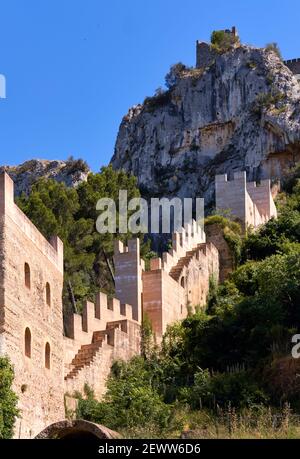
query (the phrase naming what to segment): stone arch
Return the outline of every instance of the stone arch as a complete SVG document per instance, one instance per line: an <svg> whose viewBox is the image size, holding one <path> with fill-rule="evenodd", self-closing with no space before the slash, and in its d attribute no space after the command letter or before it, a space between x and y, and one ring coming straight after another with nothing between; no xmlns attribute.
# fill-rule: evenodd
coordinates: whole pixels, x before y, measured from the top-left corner
<svg viewBox="0 0 300 459"><path fill-rule="evenodd" d="M119 434L101 425L86 421L82 420L64 420L59 422L52 424L39 433L35 438L40 439L112 439L121 438Z"/></svg>

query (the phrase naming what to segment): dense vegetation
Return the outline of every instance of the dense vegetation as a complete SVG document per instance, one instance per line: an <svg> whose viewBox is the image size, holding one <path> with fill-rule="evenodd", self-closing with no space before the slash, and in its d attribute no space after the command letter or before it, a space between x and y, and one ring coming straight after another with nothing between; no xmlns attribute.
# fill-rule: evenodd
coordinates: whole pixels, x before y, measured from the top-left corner
<svg viewBox="0 0 300 459"><path fill-rule="evenodd" d="M171 432L179 432L187 426L202 429L205 424L214 427L214 435L232 436L235 428L256 437L258 429L265 430L265 436L294 436L288 429L291 419L291 410L300 413L299 380L296 376L300 366L297 360L291 357L291 338L300 328L300 167L284 182L285 191L278 200L279 218L271 220L257 232L251 232L241 241L240 264L228 280L209 296L207 308L190 315L181 323L176 323L167 330L161 349L155 348L148 322L143 329L143 356L132 359L129 363L117 362L113 366L105 399L99 404L87 388L85 397L80 397L77 416L103 423L128 435L169 436ZM234 229L233 225L229 222L222 227ZM294 427L298 418L293 417ZM239 233L233 231L235 237Z"/></svg>
<svg viewBox="0 0 300 459"><path fill-rule="evenodd" d="M18 416L17 402L17 398L15 394L12 390L12 384L14 375L12 367L9 361L6 357L0 357L0 439L8 439L12 438L16 416Z"/></svg>
<svg viewBox="0 0 300 459"><path fill-rule="evenodd" d="M128 200L140 196L135 177L129 176L123 171L116 172L110 166L102 168L101 173L89 174L87 182L83 182L76 188L68 188L65 184L49 179L43 179L34 184L29 196L22 195L17 203L30 219L48 239L55 234L61 238L64 244L64 305L67 309L70 304L70 285L79 311L83 300L88 299L93 301L94 294L101 289L109 294L113 293L114 287L111 272L106 260L109 260L112 268L113 242L116 236L126 243L131 233L114 235L109 233L99 234L96 229L96 221L99 213L96 209L96 202L103 197L111 198L116 202L118 210L119 190L127 190ZM144 255L148 250L148 245L144 244L142 248Z"/></svg>

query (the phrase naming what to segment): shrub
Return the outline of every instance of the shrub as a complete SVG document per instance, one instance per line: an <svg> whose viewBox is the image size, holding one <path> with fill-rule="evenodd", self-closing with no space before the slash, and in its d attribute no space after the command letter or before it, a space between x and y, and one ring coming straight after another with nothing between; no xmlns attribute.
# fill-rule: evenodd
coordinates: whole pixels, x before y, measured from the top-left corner
<svg viewBox="0 0 300 459"><path fill-rule="evenodd" d="M186 66L180 62L178 63L173 65L170 69L165 78L165 83L168 89L170 89L175 86L178 82L183 72L187 70Z"/></svg>
<svg viewBox="0 0 300 459"><path fill-rule="evenodd" d="M168 104L171 100L170 93L170 91L165 91L161 88L158 88L155 93L156 94L152 97L146 97L144 101L144 106L147 110L152 112L153 111Z"/></svg>
<svg viewBox="0 0 300 459"><path fill-rule="evenodd" d="M217 52L221 54L222 54L230 50L235 44L239 42L239 39L232 34L221 30L217 31L213 31L212 35L211 36L211 40L212 48Z"/></svg>
<svg viewBox="0 0 300 459"><path fill-rule="evenodd" d="M216 215L218 214L209 216L205 220L205 226L214 225L214 224L219 225L223 232L223 236L229 247L232 253L234 258L234 263L236 267L241 259L242 250L242 246L241 227L238 222L233 221L226 217L222 215Z"/></svg>
<svg viewBox="0 0 300 459"><path fill-rule="evenodd" d="M0 439L8 439L12 438L14 429L15 419L18 415L19 412L17 408L17 398L16 394L12 390L12 386L14 375L12 366L9 361L6 357L0 357Z"/></svg>
<svg viewBox="0 0 300 459"><path fill-rule="evenodd" d="M128 362L115 362L112 369L107 385L108 389L103 402L96 402L94 395L91 391L86 399L80 398L77 411L77 417L104 424L112 429L142 427L146 426L148 423L155 424L161 429L165 428L168 423L171 411L171 406L164 403L162 398L152 384L153 375L150 372L144 359L140 357L136 357Z"/></svg>
<svg viewBox="0 0 300 459"><path fill-rule="evenodd" d="M285 94L282 92L275 90L270 91L272 92L258 94L253 104L253 112L256 114L261 115L263 111L264 110L268 110L274 106L274 107L278 108L277 105L280 102L285 98Z"/></svg>
<svg viewBox="0 0 300 459"><path fill-rule="evenodd" d="M282 55L279 47L277 43L275 42L274 42L266 45L265 48L268 52L274 52L282 61Z"/></svg>
<svg viewBox="0 0 300 459"><path fill-rule="evenodd" d="M69 173L83 172L86 173L90 170L88 165L87 162L80 158L75 160L73 156L71 156L67 159L66 164L66 166L65 166Z"/></svg>
<svg viewBox="0 0 300 459"><path fill-rule="evenodd" d="M258 279L257 279L259 263L250 261L245 264L241 266L236 270L232 273L231 278L235 285L242 294L248 296L254 295L258 288Z"/></svg>

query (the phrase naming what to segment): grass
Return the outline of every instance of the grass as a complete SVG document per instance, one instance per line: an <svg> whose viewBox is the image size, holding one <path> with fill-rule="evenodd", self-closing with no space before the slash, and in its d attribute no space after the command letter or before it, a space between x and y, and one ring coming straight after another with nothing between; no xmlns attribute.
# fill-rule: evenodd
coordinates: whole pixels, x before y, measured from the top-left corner
<svg viewBox="0 0 300 459"><path fill-rule="evenodd" d="M181 438L198 439L293 439L300 438L300 421L299 417L291 412L289 405L285 405L280 412L273 411L275 409L258 406L243 411L239 413L229 405L226 410L218 409L216 414L206 410L192 411L187 408L180 408L175 410L168 427L164 430L160 430L154 425L149 425L143 428L137 427L124 429L120 431L123 438L132 439L136 438L143 439L177 439Z"/></svg>

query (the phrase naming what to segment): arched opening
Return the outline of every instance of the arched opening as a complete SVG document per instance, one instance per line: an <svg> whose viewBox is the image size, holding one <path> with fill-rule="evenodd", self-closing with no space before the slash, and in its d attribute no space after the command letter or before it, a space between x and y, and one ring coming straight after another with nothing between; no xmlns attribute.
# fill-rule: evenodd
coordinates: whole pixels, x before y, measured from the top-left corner
<svg viewBox="0 0 300 459"><path fill-rule="evenodd" d="M51 306L51 292L50 285L47 281L46 286L46 302L48 306Z"/></svg>
<svg viewBox="0 0 300 459"><path fill-rule="evenodd" d="M92 423L87 421L81 420L69 421L71 420L63 420L63 421L55 423L49 426L37 435L35 438L40 439L89 439L93 440L106 439L117 439L121 436L116 432L109 429L104 426Z"/></svg>
<svg viewBox="0 0 300 459"><path fill-rule="evenodd" d="M185 288L185 282L184 275L181 279L180 283L181 287Z"/></svg>
<svg viewBox="0 0 300 459"><path fill-rule="evenodd" d="M25 331L25 356L29 358L31 358L31 333L29 328L27 327Z"/></svg>
<svg viewBox="0 0 300 459"><path fill-rule="evenodd" d="M45 367L48 369L50 369L50 357L51 355L50 344L47 342L45 346Z"/></svg>
<svg viewBox="0 0 300 459"><path fill-rule="evenodd" d="M25 285L29 290L31 287L31 281L30 268L28 263L25 263L24 268L25 284Z"/></svg>

